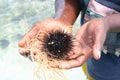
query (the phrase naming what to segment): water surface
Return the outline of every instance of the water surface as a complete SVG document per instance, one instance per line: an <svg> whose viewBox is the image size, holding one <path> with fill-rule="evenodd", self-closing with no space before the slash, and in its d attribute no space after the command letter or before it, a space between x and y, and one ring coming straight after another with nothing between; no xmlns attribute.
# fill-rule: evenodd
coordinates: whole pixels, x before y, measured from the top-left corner
<svg viewBox="0 0 120 80"><path fill-rule="evenodd" d="M25 58L19 54L18 49L18 45L17 45L19 40L23 37L25 33L31 29L34 24L41 20L46 19L44 18L49 18L54 16L54 0L0 0L0 80L36 80L36 78L33 74L33 64L26 58ZM65 72L65 74L68 78L70 80L85 80L85 77L81 69L82 68L75 68L77 69L72 69ZM77 25L79 24L79 20L77 24L77 21L75 25ZM74 31L77 29L75 26Z"/></svg>

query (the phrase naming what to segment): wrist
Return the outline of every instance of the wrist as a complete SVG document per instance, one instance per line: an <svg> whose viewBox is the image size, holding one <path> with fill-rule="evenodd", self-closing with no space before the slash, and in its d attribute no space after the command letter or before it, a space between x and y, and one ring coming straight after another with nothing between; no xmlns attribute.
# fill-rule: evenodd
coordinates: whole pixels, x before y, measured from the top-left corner
<svg viewBox="0 0 120 80"><path fill-rule="evenodd" d="M106 29L106 32L109 32L110 30L109 24L107 19L104 17L102 18L101 19L101 20L105 29Z"/></svg>
<svg viewBox="0 0 120 80"><path fill-rule="evenodd" d="M107 27L109 32L120 32L120 14L112 14L114 15L110 15L102 18L104 23L105 27Z"/></svg>
<svg viewBox="0 0 120 80"><path fill-rule="evenodd" d="M74 21L67 20L70 18L66 19L63 17L56 17L53 19L55 19L62 23L66 25L73 25L74 23Z"/></svg>
<svg viewBox="0 0 120 80"><path fill-rule="evenodd" d="M51 18L47 19L48 24L49 23L52 23L65 28L66 27L67 28L71 28L72 30L73 25L69 24L67 24L63 21L59 19L54 18ZM45 20L44 22L46 22Z"/></svg>
<svg viewBox="0 0 120 80"><path fill-rule="evenodd" d="M54 18L68 25L73 25L76 20L76 19L78 16L81 9L79 4L79 0L56 0L55 5L55 14Z"/></svg>

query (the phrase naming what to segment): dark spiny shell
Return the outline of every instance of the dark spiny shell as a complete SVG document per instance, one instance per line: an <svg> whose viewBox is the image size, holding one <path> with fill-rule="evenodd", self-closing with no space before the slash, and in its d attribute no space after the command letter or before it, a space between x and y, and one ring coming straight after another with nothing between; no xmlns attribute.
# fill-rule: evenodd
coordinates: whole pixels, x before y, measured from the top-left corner
<svg viewBox="0 0 120 80"><path fill-rule="evenodd" d="M48 33L49 35L44 37L43 42L43 46L42 50L47 53L48 56L56 59L64 59L68 53L69 53L72 48L72 39L71 35L69 35L63 31L52 31Z"/></svg>

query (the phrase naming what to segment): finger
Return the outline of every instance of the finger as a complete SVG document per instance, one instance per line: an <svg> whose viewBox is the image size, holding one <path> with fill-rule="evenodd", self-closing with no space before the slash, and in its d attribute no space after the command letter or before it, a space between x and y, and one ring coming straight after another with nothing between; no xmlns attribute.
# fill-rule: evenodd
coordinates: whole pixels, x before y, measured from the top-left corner
<svg viewBox="0 0 120 80"><path fill-rule="evenodd" d="M78 60L71 60L69 61L65 61L60 63L58 68L63 69L68 69L80 66L80 64Z"/></svg>
<svg viewBox="0 0 120 80"><path fill-rule="evenodd" d="M78 57L73 59L60 62L59 68L68 69L81 66L82 64L88 60L88 59L92 54L92 50L86 49L84 50L83 51L83 55L78 56Z"/></svg>
<svg viewBox="0 0 120 80"><path fill-rule="evenodd" d="M71 53L73 53L69 55L69 59L73 59L78 57L84 54L82 53L80 48L77 46L75 46L72 51Z"/></svg>
<svg viewBox="0 0 120 80"><path fill-rule="evenodd" d="M95 43L93 47L93 55L96 60L100 59L101 55L101 50L102 52L104 42L106 37L106 33L103 32L103 30L99 30L99 33L96 33L95 36L96 36L95 39Z"/></svg>
<svg viewBox="0 0 120 80"><path fill-rule="evenodd" d="M61 69L68 69L72 68L79 67L87 60L87 57L83 56L78 57L77 59L73 59L68 61L64 61L60 62L59 67Z"/></svg>
<svg viewBox="0 0 120 80"><path fill-rule="evenodd" d="M25 47L26 43L30 41L30 39L31 39L36 35L39 30L39 26L37 25L35 26L26 34L25 35L22 39L18 44L19 47Z"/></svg>
<svg viewBox="0 0 120 80"><path fill-rule="evenodd" d="M28 56L26 55L30 54L30 50L22 48L20 48L19 51L20 54L24 56Z"/></svg>
<svg viewBox="0 0 120 80"><path fill-rule="evenodd" d="M69 55L69 59L72 59L77 57L83 55L81 49L82 51L81 45L77 40L73 39L72 41L72 45L73 45L72 49L70 53L72 54Z"/></svg>

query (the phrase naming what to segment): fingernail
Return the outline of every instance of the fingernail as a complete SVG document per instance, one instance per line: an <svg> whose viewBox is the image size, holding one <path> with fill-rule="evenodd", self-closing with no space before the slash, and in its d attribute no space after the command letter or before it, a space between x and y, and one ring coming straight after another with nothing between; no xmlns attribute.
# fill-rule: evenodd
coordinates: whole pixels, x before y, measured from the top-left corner
<svg viewBox="0 0 120 80"><path fill-rule="evenodd" d="M98 54L98 58L102 57L101 56L101 51L99 51Z"/></svg>

